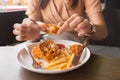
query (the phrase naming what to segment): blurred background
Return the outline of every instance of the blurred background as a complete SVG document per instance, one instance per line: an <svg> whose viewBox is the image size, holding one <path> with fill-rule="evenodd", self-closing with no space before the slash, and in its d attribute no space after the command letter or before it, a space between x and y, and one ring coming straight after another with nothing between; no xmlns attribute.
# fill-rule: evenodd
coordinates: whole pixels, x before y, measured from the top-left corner
<svg viewBox="0 0 120 80"><path fill-rule="evenodd" d="M0 0L0 4L11 5L26 5L28 1L29 0Z"/></svg>
<svg viewBox="0 0 120 80"><path fill-rule="evenodd" d="M16 10L24 10L26 7L28 0L0 0L0 12L4 12Z"/></svg>
<svg viewBox="0 0 120 80"><path fill-rule="evenodd" d="M13 25L16 23L21 23L23 19L24 18L26 17L25 12L27 4L27 0L0 0L0 46L3 46L13 44L17 42L19 42L15 40L15 34L14 36L12 32L13 30Z"/></svg>

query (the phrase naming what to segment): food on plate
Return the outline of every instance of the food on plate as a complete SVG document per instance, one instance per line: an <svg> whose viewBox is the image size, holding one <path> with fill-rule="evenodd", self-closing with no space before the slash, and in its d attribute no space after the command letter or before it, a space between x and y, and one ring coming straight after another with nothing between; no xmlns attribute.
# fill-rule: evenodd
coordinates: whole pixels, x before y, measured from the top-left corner
<svg viewBox="0 0 120 80"><path fill-rule="evenodd" d="M45 30L43 31L49 34L56 34L58 30L60 27L60 26L54 24L50 24L46 23L37 22L38 26L39 24L41 28Z"/></svg>
<svg viewBox="0 0 120 80"><path fill-rule="evenodd" d="M43 67L42 68L46 70L59 70L66 69L72 67L72 63L73 55L78 55L78 52L82 49L82 45L78 44L74 44L67 47L63 44L58 44L56 43L52 40L45 40L39 43L33 47L31 52L33 57L40 65L44 64L44 62L40 60L45 60L43 61L47 62L47 65ZM79 55L81 55L80 53Z"/></svg>

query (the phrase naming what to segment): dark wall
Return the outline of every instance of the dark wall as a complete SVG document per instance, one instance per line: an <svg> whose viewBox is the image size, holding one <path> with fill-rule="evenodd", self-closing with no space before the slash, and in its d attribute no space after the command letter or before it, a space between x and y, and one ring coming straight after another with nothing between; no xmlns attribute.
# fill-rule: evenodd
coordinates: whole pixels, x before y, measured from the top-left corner
<svg viewBox="0 0 120 80"><path fill-rule="evenodd" d="M112 9L112 10L115 9L120 9L120 0L106 0L105 3L105 9L109 10Z"/></svg>
<svg viewBox="0 0 120 80"><path fill-rule="evenodd" d="M25 12L26 11L16 11L12 12L8 12L0 13L0 46L8 45L14 43L18 42L15 40L15 35L12 33L13 29L13 25L16 23L21 23L24 17L25 18L26 17Z"/></svg>

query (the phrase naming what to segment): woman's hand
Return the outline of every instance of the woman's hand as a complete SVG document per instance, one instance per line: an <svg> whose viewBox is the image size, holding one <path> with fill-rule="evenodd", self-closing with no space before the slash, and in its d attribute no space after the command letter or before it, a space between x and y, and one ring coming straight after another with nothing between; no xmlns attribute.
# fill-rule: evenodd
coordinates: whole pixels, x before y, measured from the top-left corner
<svg viewBox="0 0 120 80"><path fill-rule="evenodd" d="M13 32L16 36L16 40L20 41L33 40L37 39L40 35L40 27L35 23L29 19L27 18L25 18L21 24L16 23L15 25L14 23L14 28Z"/></svg>
<svg viewBox="0 0 120 80"><path fill-rule="evenodd" d="M78 32L78 36L81 36L86 35L91 33L91 25L89 24L89 20L88 19L84 19L84 18L76 14L73 14L71 17L66 20L58 31L58 34L60 34L64 32L65 31L69 30L70 32L70 30L73 31L73 30L77 32Z"/></svg>

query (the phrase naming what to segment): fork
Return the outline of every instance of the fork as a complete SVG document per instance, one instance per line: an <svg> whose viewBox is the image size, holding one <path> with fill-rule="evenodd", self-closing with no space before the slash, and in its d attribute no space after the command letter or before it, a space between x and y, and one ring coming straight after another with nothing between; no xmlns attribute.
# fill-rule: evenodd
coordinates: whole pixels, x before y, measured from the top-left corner
<svg viewBox="0 0 120 80"><path fill-rule="evenodd" d="M84 36L85 38L82 44L82 49L78 52L80 53L76 53L79 55L73 55L72 62L71 61L72 66L75 66L79 63L80 57L85 47L87 46L89 38L88 36Z"/></svg>
<svg viewBox="0 0 120 80"><path fill-rule="evenodd" d="M41 68L41 65L37 63L35 59L34 59L28 46L28 45L31 43L27 41L23 46L24 46L24 48L28 54L30 54L31 57L33 62L32 65L33 67L37 69L37 68Z"/></svg>

